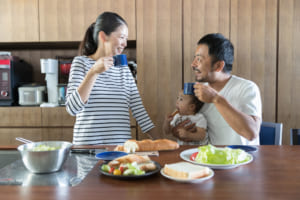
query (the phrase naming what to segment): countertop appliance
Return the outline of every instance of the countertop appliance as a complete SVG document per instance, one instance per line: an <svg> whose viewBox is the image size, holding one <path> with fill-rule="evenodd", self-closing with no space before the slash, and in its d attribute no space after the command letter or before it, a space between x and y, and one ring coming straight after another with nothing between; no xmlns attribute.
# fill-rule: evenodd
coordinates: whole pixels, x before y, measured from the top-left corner
<svg viewBox="0 0 300 200"><path fill-rule="evenodd" d="M40 60L41 64L41 73L42 73L46 74L45 78L47 86L48 102L49 103L44 103L39 106L44 107L54 107L58 106L58 94L57 90L58 80L58 60L54 59L42 59Z"/></svg>
<svg viewBox="0 0 300 200"><path fill-rule="evenodd" d="M18 88L19 100L19 105L26 106L38 106L44 102L45 102L45 93L46 87L41 85L33 84L26 84L24 85L23 85Z"/></svg>
<svg viewBox="0 0 300 200"><path fill-rule="evenodd" d="M32 68L29 64L15 56L11 56L1 55L0 58L0 106L6 106L17 105L18 103L18 87L23 84L32 82Z"/></svg>

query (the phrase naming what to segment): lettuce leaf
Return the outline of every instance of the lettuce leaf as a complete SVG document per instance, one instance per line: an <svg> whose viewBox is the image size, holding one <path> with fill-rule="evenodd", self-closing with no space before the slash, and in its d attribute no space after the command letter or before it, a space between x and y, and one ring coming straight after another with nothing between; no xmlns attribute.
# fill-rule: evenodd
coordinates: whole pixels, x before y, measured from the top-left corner
<svg viewBox="0 0 300 200"><path fill-rule="evenodd" d="M244 150L238 149L232 149L227 147L223 148L219 148L212 145L207 145L205 146L201 146L197 149L199 150L198 154L195 159L196 162L208 164L238 164L242 163L247 162L250 158Z"/></svg>

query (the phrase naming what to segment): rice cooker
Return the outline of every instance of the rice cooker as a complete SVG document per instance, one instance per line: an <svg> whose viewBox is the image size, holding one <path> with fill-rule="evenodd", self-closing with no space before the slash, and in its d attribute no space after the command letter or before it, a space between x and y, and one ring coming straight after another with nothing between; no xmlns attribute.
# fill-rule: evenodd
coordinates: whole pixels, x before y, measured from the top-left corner
<svg viewBox="0 0 300 200"><path fill-rule="evenodd" d="M46 87L41 85L31 84L25 84L27 85L23 85L18 88L19 100L19 105L26 106L38 106L44 102L45 102L45 93Z"/></svg>

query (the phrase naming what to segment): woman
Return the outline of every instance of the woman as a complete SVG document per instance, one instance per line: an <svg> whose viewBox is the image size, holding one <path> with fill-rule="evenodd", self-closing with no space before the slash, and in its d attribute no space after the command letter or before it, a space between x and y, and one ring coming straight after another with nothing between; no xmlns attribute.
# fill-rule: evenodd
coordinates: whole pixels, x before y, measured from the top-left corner
<svg viewBox="0 0 300 200"><path fill-rule="evenodd" d="M66 109L72 116L76 115L76 121L74 127L73 143L77 145L90 145L111 144L113 145L122 144L131 137L129 109L132 111L133 117L135 117L143 132L149 132L154 126L143 105L136 85L130 70L128 67L115 67L112 56L121 54L127 45L128 32L127 23L117 13L103 12L97 19L88 29L82 42L79 49L81 56L75 57L72 63L69 79L66 101Z"/></svg>

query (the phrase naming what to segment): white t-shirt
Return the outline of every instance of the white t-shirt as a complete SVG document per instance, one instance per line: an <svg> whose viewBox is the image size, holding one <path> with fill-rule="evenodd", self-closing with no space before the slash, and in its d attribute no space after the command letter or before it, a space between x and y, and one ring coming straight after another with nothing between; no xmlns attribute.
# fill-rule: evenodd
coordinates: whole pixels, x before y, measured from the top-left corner
<svg viewBox="0 0 300 200"><path fill-rule="evenodd" d="M189 124L195 123L195 126L205 129L207 129L207 121L203 114L199 113L198 113L194 115L184 115L182 116L178 114L175 115L173 119L170 123L171 126L173 127L184 121L188 119L191 121ZM186 142L180 140L176 141L181 145L204 145L208 144L208 137L207 132L204 139L200 141Z"/></svg>
<svg viewBox="0 0 300 200"><path fill-rule="evenodd" d="M248 115L260 117L261 118L262 113L261 102L261 98L259 89L255 83L251 81L233 75L224 87L219 93L221 95L234 107L240 111ZM231 128L218 111L213 103L205 103L200 111L206 117L208 129L207 130L209 138L210 143L214 145L237 145L241 144L246 145L259 145L259 136L252 141L250 141L238 134Z"/></svg>

